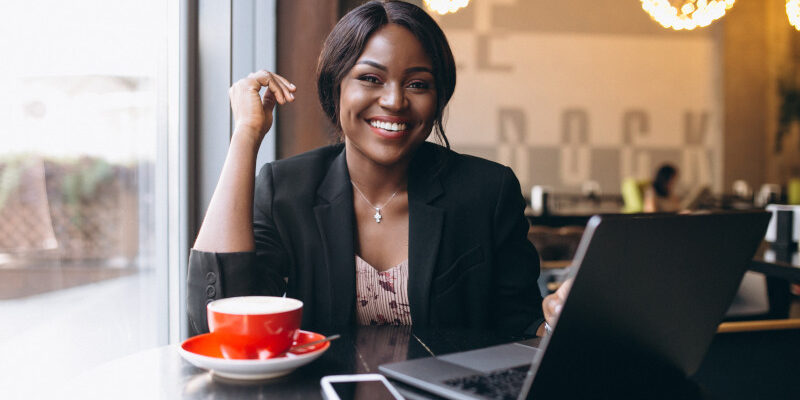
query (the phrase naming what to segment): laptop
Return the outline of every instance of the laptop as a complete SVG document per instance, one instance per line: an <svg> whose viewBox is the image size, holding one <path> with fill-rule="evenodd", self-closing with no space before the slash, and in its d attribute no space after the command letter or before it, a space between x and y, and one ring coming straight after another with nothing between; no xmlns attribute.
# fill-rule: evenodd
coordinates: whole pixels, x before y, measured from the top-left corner
<svg viewBox="0 0 800 400"><path fill-rule="evenodd" d="M514 343L465 352L381 365L379 371L391 378L449 399L539 399L554 396L561 398L592 398L625 395L659 394L669 397L685 397L678 382L691 383L686 378L697 370L755 252L764 235L770 215L762 210L681 215L668 214L593 216L588 223L573 261L574 282L552 333L544 337L538 347Z"/></svg>
<svg viewBox="0 0 800 400"><path fill-rule="evenodd" d="M695 187L680 201L680 210L695 210L699 208L705 202L710 198L712 198L712 194L709 185L700 185Z"/></svg>

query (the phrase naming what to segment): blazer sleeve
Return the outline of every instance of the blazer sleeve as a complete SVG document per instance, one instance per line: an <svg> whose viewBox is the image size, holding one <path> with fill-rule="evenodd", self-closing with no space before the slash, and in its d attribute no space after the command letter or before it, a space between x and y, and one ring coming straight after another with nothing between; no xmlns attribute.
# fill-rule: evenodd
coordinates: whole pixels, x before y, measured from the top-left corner
<svg viewBox="0 0 800 400"><path fill-rule="evenodd" d="M192 249L189 258L187 278L187 310L190 336L208 332L206 305L213 300L229 297L249 295L265 295L282 296L286 291L286 281L289 259L273 217L273 191L272 164L266 164L257 177L254 198L254 217L253 224L256 251L248 252L218 253L200 251Z"/></svg>
<svg viewBox="0 0 800 400"><path fill-rule="evenodd" d="M539 256L534 246L527 238L529 226L528 221L524 214L525 203L518 180L510 168L505 168L500 191L494 215L494 239L493 248L495 269L493 282L494 304L492 308L495 312L495 325L510 329L515 332L522 332L533 335L544 320L542 308L542 298L537 282L540 271L540 263Z"/></svg>

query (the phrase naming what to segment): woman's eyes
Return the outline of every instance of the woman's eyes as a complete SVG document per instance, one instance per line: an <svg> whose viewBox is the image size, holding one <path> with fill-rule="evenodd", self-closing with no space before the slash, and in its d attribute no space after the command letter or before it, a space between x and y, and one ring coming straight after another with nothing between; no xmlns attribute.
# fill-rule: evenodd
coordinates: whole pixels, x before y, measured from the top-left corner
<svg viewBox="0 0 800 400"><path fill-rule="evenodd" d="M372 75L363 75L358 78L358 79L369 83L377 84L381 83L379 79L376 76Z"/></svg>
<svg viewBox="0 0 800 400"><path fill-rule="evenodd" d="M358 80L372 84L380 84L383 82L377 76L373 75L362 75L357 78ZM431 86L427 82L418 80L408 83L407 87L414 89L427 89Z"/></svg>

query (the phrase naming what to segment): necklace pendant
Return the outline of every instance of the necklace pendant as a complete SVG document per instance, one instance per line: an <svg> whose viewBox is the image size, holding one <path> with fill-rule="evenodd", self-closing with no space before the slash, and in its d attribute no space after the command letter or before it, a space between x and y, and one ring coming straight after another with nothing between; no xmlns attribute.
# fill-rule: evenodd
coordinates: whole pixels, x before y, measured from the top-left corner
<svg viewBox="0 0 800 400"><path fill-rule="evenodd" d="M380 223L382 218L382 216L380 212L380 209L376 209L376 213L373 216L374 220L375 218L376 223Z"/></svg>

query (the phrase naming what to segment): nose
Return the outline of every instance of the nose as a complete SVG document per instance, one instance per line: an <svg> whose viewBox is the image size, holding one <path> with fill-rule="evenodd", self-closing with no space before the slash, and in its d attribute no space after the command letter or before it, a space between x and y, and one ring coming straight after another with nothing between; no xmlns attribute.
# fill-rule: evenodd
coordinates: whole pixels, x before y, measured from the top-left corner
<svg viewBox="0 0 800 400"><path fill-rule="evenodd" d="M403 110L407 105L407 100L402 85L396 84L389 84L391 85L386 85L380 98L379 101L380 106L388 110L395 111Z"/></svg>

